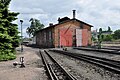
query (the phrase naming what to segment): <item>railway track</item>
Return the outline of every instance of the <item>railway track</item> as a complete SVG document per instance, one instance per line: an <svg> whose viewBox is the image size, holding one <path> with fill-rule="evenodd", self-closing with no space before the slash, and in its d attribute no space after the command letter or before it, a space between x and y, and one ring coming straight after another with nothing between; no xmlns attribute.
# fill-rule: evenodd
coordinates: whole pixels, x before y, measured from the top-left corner
<svg viewBox="0 0 120 80"><path fill-rule="evenodd" d="M120 48L112 48L108 47L110 48L106 47L101 48L104 49L117 51L120 51Z"/></svg>
<svg viewBox="0 0 120 80"><path fill-rule="evenodd" d="M74 47L73 49L83 50L88 51L94 51L107 53L111 54L115 54L120 55L120 50L118 49L105 48L98 49L96 48L90 48L78 47Z"/></svg>
<svg viewBox="0 0 120 80"><path fill-rule="evenodd" d="M60 50L49 50L51 51L64 54L64 55L68 55L68 56L82 60L93 64L97 65L106 69L110 71L114 72L118 74L120 74L120 61L117 61L113 60L100 57L93 56L81 54L74 53Z"/></svg>
<svg viewBox="0 0 120 80"><path fill-rule="evenodd" d="M43 62L45 66L45 68L50 79L51 80L77 80L75 77L65 70L64 71L63 67L58 64L54 58L52 58L52 57L45 49L44 51L40 51L40 54Z"/></svg>

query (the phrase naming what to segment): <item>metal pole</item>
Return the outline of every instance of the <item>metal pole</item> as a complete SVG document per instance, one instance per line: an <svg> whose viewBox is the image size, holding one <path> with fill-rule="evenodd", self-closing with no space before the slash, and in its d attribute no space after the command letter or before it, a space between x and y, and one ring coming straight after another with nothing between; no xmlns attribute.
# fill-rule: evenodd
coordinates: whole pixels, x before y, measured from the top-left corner
<svg viewBox="0 0 120 80"><path fill-rule="evenodd" d="M23 20L20 20L21 24L21 52L23 52L23 37L22 30L22 26Z"/></svg>

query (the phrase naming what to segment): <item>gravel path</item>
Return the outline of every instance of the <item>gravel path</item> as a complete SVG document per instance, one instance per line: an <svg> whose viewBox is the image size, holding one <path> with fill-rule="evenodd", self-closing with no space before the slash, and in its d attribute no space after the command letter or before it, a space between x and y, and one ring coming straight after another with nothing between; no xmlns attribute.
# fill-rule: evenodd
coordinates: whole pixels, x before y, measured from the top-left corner
<svg viewBox="0 0 120 80"><path fill-rule="evenodd" d="M29 47L25 47L24 45L24 52L22 53L18 52L17 57L15 60L0 62L0 80L48 80L48 77L46 76L44 68L40 57L37 55L38 49L34 49ZM25 68L18 68L20 67L19 65L16 67L13 66L13 62L17 61L18 62L19 62L19 58L21 57L24 57L25 63Z"/></svg>
<svg viewBox="0 0 120 80"><path fill-rule="evenodd" d="M111 72L107 71L104 69L99 67L86 62L75 59L64 55L51 52L50 53L58 62L59 63L67 70L73 74L78 80L120 80L120 75L116 74L114 74Z"/></svg>

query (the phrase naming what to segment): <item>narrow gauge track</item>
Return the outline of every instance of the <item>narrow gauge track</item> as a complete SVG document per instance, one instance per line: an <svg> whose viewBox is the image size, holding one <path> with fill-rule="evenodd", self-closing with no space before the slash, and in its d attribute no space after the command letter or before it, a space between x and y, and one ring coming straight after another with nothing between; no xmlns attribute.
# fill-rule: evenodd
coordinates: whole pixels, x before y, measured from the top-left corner
<svg viewBox="0 0 120 80"><path fill-rule="evenodd" d="M102 49L112 50L116 51L120 51L120 49L118 48L114 48L108 47L110 48L106 47L104 47L100 49Z"/></svg>
<svg viewBox="0 0 120 80"><path fill-rule="evenodd" d="M120 51L119 53L120 50L118 49L113 49L103 48L99 49L95 48L90 48L78 47L74 47L73 49L83 50L88 51L94 51L101 52L105 53L114 54L120 55Z"/></svg>
<svg viewBox="0 0 120 80"><path fill-rule="evenodd" d="M90 63L95 64L108 70L114 72L118 74L120 74L120 61L117 61L113 60L100 57L93 56L81 54L74 53L60 50L49 50L51 51L64 54L74 58L76 58Z"/></svg>
<svg viewBox="0 0 120 80"><path fill-rule="evenodd" d="M50 54L45 49L44 52L40 51L40 54L43 62L47 71L47 72L51 80L78 80L72 75L68 72L66 70L64 70L62 66L59 65L56 61L55 59L52 58L52 56L50 56ZM45 55L47 55L45 56ZM47 56L47 57L46 56ZM49 58L49 59L48 59ZM49 61L48 61L49 60Z"/></svg>

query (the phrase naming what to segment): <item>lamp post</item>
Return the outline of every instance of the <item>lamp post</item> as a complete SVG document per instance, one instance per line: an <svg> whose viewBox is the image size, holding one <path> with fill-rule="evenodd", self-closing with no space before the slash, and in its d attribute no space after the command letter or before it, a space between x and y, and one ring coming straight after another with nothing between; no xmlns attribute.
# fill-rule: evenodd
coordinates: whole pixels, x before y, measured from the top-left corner
<svg viewBox="0 0 120 80"><path fill-rule="evenodd" d="M21 52L23 52L23 38L22 27L23 20L20 20L21 24Z"/></svg>

